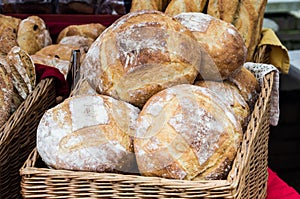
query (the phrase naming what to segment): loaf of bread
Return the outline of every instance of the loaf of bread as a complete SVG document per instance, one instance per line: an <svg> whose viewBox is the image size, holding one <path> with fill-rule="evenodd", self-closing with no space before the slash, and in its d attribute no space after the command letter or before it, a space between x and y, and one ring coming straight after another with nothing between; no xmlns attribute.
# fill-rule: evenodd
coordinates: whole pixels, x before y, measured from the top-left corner
<svg viewBox="0 0 300 199"><path fill-rule="evenodd" d="M261 38L261 32L264 15L265 10L267 2L267 0L245 0L241 1L235 0L210 0L208 6L207 13L212 16L233 24L238 30L242 36L246 44L248 50L247 57L247 61L253 61L253 56L256 48Z"/></svg>
<svg viewBox="0 0 300 199"><path fill-rule="evenodd" d="M30 55L35 53L46 46L52 44L52 40L49 32L43 19L38 16L29 16L21 21L18 30L17 35L17 39L18 45Z"/></svg>
<svg viewBox="0 0 300 199"><path fill-rule="evenodd" d="M17 33L19 25L21 21L21 19L13 17L0 14L0 53L2 53L6 54L10 51L13 46L17 46Z"/></svg>
<svg viewBox="0 0 300 199"><path fill-rule="evenodd" d="M228 81L234 84L239 90L241 94L249 106L251 110L253 109L256 102L259 94L261 90L260 84L259 83L255 76L246 68L242 66L241 70L240 70L235 73L230 77L229 77Z"/></svg>
<svg viewBox="0 0 300 199"><path fill-rule="evenodd" d="M175 85L185 83L193 83L198 74L198 70L201 64L201 51L202 49L191 32L181 24L163 13L158 11L154 11L144 10L145 11L132 12L122 17L104 31L91 46L81 66L81 72L95 90L99 93L109 95L115 98L120 99L140 107L155 93L165 88Z"/></svg>
<svg viewBox="0 0 300 199"><path fill-rule="evenodd" d="M133 138L136 121L139 111L139 109L125 102L116 100L107 96L99 95L87 95L83 96L77 96L68 98L64 101L55 107L46 111L39 124L37 130L37 149L44 162L51 168L62 169L103 172L133 172L133 169L137 169L135 163L135 157L133 151Z"/></svg>
<svg viewBox="0 0 300 199"><path fill-rule="evenodd" d="M174 18L189 29L194 35L199 43L206 51L212 60L215 65L206 64L201 68L200 73L201 78L207 80L223 80L228 78L234 71L238 70L242 67L246 60L247 50L243 39L235 27L231 24L213 17L203 13L199 13L192 12L188 13L182 13L175 16Z"/></svg>
<svg viewBox="0 0 300 199"><path fill-rule="evenodd" d="M59 34L57 38L57 43L60 43L61 39L68 36L82 36L90 38L93 40L94 40L104 31L106 27L99 23L87 23L89 24L74 25L70 25L64 28Z"/></svg>
<svg viewBox="0 0 300 199"><path fill-rule="evenodd" d="M250 109L247 103L240 92L236 85L228 81L219 82L215 81L196 81L194 85L203 87L207 88L213 92L220 98L220 100L226 104L227 108L233 111L234 115L239 123L244 127L246 127L248 123L248 121L250 114Z"/></svg>
<svg viewBox="0 0 300 199"><path fill-rule="evenodd" d="M35 87L36 83L36 78L35 67L33 62L29 54L18 46L14 46L8 54L7 53L6 60L7 62L9 67L7 68L6 69L8 73L11 73L12 77L12 81L15 88L18 92L21 97L25 100L30 93L32 92Z"/></svg>
<svg viewBox="0 0 300 199"><path fill-rule="evenodd" d="M11 111L12 102L13 90L13 86L12 82L11 77L6 71L3 64L1 63L3 63L0 59L0 127L6 122L10 115Z"/></svg>
<svg viewBox="0 0 300 199"><path fill-rule="evenodd" d="M83 36L79 36L75 35L76 36L67 36L62 38L59 42L59 44L67 45L76 47L77 48L82 52L86 53L91 45L94 41L92 38Z"/></svg>
<svg viewBox="0 0 300 199"><path fill-rule="evenodd" d="M41 49L35 53L35 55L42 56L47 56L64 60L70 61L73 50L78 50L79 48L80 47L76 46L61 44L51 44ZM84 53L83 51L82 53Z"/></svg>
<svg viewBox="0 0 300 199"><path fill-rule="evenodd" d="M134 139L134 145L138 167L142 175L149 176L157 176L167 178L192 180L207 179L225 179L231 168L231 164L234 159L242 138L242 127L235 117L233 113L220 98L207 88L186 84L182 84L164 90L151 97L144 106L138 117L136 135Z"/></svg>
<svg viewBox="0 0 300 199"><path fill-rule="evenodd" d="M203 12L204 9L208 0L172 0L168 5L165 11L165 13L171 16L173 16L177 15L181 13L190 12Z"/></svg>

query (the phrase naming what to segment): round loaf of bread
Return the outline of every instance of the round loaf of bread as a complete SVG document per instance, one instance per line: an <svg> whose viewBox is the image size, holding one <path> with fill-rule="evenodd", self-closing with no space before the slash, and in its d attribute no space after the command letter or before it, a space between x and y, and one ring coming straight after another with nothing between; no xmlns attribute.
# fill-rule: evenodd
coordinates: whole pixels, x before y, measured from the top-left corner
<svg viewBox="0 0 300 199"><path fill-rule="evenodd" d="M135 157L133 151L133 135L138 114L139 109L125 102L116 100L108 96L96 95L84 95L68 98L63 102L53 108L48 110L43 116L38 126L37 133L37 149L44 162L51 167L58 169L63 169L87 171L106 172L131 172L135 165Z"/></svg>
<svg viewBox="0 0 300 199"><path fill-rule="evenodd" d="M29 54L33 54L46 46L52 44L52 40L49 32L43 19L38 16L29 16L20 22L17 34L17 41L19 46Z"/></svg>
<svg viewBox="0 0 300 199"><path fill-rule="evenodd" d="M135 150L138 167L142 175L149 176L156 176L175 179L197 180L202 179L225 179L231 168L231 164L234 159L242 138L242 129L241 125L234 116L233 112L227 106L220 98L207 88L186 84L182 84L164 90L156 94L149 99L141 111L137 120L137 129L134 141Z"/></svg>
<svg viewBox="0 0 300 199"><path fill-rule="evenodd" d="M74 25L70 25L64 28L59 34L57 38L57 43L61 43L60 42L64 37L73 36L82 36L90 38L93 40L94 40L104 31L106 27L99 23L87 23L89 24Z"/></svg>
<svg viewBox="0 0 300 199"><path fill-rule="evenodd" d="M244 41L242 37L236 28L231 24L203 13L190 12L188 13L182 13L173 17L189 29L194 35L198 41L203 47L210 56L216 67L212 67L208 64L201 69L200 74L200 78L207 80L222 80L226 79L236 70L241 68L245 62L247 54L247 49L245 45Z"/></svg>
<svg viewBox="0 0 300 199"><path fill-rule="evenodd" d="M237 86L228 81L218 82L220 81L196 81L194 85L203 87L207 88L213 92L225 103L227 107L233 111L234 115L237 119L238 122L242 124L243 127L246 127L248 122L248 118L250 114L250 110L248 105L247 103L241 94Z"/></svg>
<svg viewBox="0 0 300 199"><path fill-rule="evenodd" d="M143 10L144 11L132 12L122 17L104 31L91 46L81 66L81 72L95 90L100 93L106 94L133 104L140 107L154 94L163 89L175 85L185 83L193 83L198 73L198 69L201 64L201 47L196 40L191 32L177 21L159 11L155 11Z"/></svg>

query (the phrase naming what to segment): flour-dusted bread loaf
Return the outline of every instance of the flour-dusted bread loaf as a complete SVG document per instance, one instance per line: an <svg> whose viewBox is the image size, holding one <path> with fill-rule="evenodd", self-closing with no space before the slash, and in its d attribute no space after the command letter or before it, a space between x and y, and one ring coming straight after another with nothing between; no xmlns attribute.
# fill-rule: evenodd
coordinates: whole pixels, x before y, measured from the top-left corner
<svg viewBox="0 0 300 199"><path fill-rule="evenodd" d="M173 17L185 26L192 31L197 40L203 47L210 56L212 60L215 64L215 66L205 64L200 72L201 79L210 80L223 80L228 78L234 72L242 67L246 60L247 50L243 39L235 27L231 24L218 19L203 13L199 13L192 12L188 13L183 13L179 14Z"/></svg>
<svg viewBox="0 0 300 199"><path fill-rule="evenodd" d="M231 164L234 159L242 138L242 129L241 125L234 116L233 112L229 110L219 97L207 88L186 84L182 84L164 90L158 93L149 99L141 111L137 120L137 129L134 141L135 150L138 167L142 175L149 176L158 176L167 178L193 180L206 179L225 179L228 173L231 168Z"/></svg>
<svg viewBox="0 0 300 199"><path fill-rule="evenodd" d="M233 83L239 90L241 94L245 100L248 104L251 110L253 109L259 94L261 90L260 84L259 83L255 76L245 67L243 66L240 70L235 73L230 77L229 77L228 81Z"/></svg>
<svg viewBox="0 0 300 199"><path fill-rule="evenodd" d="M219 97L221 101L225 103L227 107L233 111L234 115L237 119L237 120L243 127L247 127L248 121L250 114L250 109L247 103L240 92L237 86L232 83L228 81L219 82L215 81L196 81L194 85L203 87L207 88L213 92Z"/></svg>
<svg viewBox="0 0 300 199"><path fill-rule="evenodd" d="M136 119L139 113L139 109L129 104L122 101L118 101L108 96L96 95L83 95L68 98L58 105L53 108L46 111L39 124L37 130L37 149L44 162L52 168L61 169L78 170L104 172L133 172L132 167L134 167L135 157L133 151L133 137L136 123Z"/></svg>
<svg viewBox="0 0 300 199"><path fill-rule="evenodd" d="M201 51L202 49L191 32L181 24L175 20L159 11L153 11L146 10L130 13L122 17L104 31L91 46L81 66L81 72L91 85L97 92L109 95L128 102L140 107L155 93L165 88L175 85L185 83L193 83L198 73L199 68L201 65Z"/></svg>
<svg viewBox="0 0 300 199"><path fill-rule="evenodd" d="M7 53L6 60L9 66L7 70L12 76L12 80L15 88L18 92L21 97L25 100L30 93L32 92L36 85L36 78L35 67L33 62L29 54L24 50L17 46L14 46L8 54Z"/></svg>
<svg viewBox="0 0 300 199"><path fill-rule="evenodd" d="M177 15L181 13L190 12L203 12L204 9L208 1L209 0L172 0L168 5L165 11L165 13L171 16L173 16Z"/></svg>
<svg viewBox="0 0 300 199"><path fill-rule="evenodd" d="M107 28L105 26L99 23L87 23L89 24L74 25L70 25L64 28L59 34L57 39L57 43L61 43L60 42L64 37L73 36L82 36L90 38L94 40Z"/></svg>
<svg viewBox="0 0 300 199"><path fill-rule="evenodd" d="M18 30L17 35L17 39L18 45L30 55L35 53L46 46L52 44L52 41L49 30L47 28L45 23L43 19L38 16L29 16L21 21Z"/></svg>
<svg viewBox="0 0 300 199"><path fill-rule="evenodd" d="M94 41L95 40L89 37L81 36L74 35L76 36L68 36L64 37L60 40L59 44L67 45L77 47L81 52L86 53L91 45Z"/></svg>
<svg viewBox="0 0 300 199"><path fill-rule="evenodd" d="M261 32L262 28L265 9L267 4L267 0L245 0L241 1L235 0L210 0L208 6L207 13L215 17L225 21L234 25L238 30L242 36L246 44L248 50L247 57L247 61L253 61L253 57L256 48L261 39Z"/></svg>
<svg viewBox="0 0 300 199"><path fill-rule="evenodd" d="M0 127L6 122L10 115L11 111L12 102L13 92L13 86L12 82L11 77L7 72L4 67L1 60L0 61Z"/></svg>

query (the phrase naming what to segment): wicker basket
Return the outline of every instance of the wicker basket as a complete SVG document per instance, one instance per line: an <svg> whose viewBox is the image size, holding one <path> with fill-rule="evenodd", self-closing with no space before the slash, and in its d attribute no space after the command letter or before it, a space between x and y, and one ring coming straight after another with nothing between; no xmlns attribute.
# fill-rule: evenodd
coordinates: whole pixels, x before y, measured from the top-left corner
<svg viewBox="0 0 300 199"><path fill-rule="evenodd" d="M7 122L0 129L0 199L15 198L21 198L20 189L21 191L20 182L21 178L19 174L20 169L36 145L36 129L40 119L45 111L46 110L55 103L55 99L56 95L55 90L55 84L54 79L50 78L41 81L34 90L11 116Z"/></svg>
<svg viewBox="0 0 300 199"><path fill-rule="evenodd" d="M264 81L261 92L251 115L250 121L244 134L242 145L233 164L232 169L229 174L227 180L201 181L190 181L165 179L157 177L147 177L135 175L128 175L108 173L85 172L50 169L46 167L35 149L34 149L21 169L20 174L22 177L21 185L23 198L122 198L126 199L141 198L239 198L243 199L248 198L265 198L268 175L267 170L269 128L270 116L270 101L274 74L272 72L264 77Z"/></svg>

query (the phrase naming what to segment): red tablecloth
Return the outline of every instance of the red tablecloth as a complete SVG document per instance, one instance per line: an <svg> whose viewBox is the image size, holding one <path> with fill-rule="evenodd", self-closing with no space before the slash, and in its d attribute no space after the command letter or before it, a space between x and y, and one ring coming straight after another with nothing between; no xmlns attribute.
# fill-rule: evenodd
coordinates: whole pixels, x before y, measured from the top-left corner
<svg viewBox="0 0 300 199"><path fill-rule="evenodd" d="M267 199L300 199L300 195L299 194L295 189L290 186L285 182L273 171L269 168L268 170L269 176L268 180L267 193Z"/></svg>

